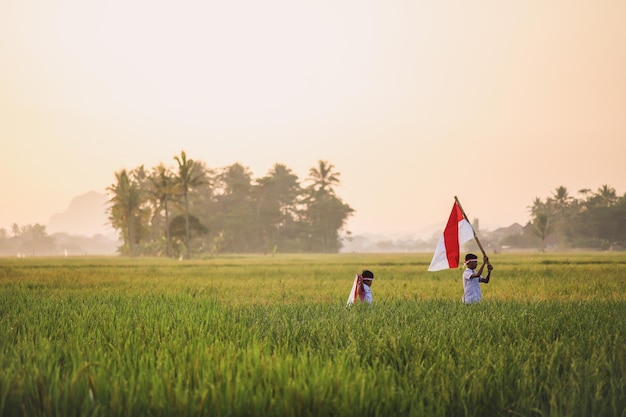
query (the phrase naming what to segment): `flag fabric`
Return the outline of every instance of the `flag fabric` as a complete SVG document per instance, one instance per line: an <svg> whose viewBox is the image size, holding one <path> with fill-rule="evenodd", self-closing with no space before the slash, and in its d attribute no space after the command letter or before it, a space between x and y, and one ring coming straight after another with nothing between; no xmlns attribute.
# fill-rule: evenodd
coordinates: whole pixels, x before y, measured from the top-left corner
<svg viewBox="0 0 626 417"><path fill-rule="evenodd" d="M464 217L463 213L456 200L444 231L438 242L433 258L427 271L436 271L458 267L460 255L460 246L465 243L474 238L474 232L472 227L468 220Z"/></svg>
<svg viewBox="0 0 626 417"><path fill-rule="evenodd" d="M359 276L358 273L355 277L354 282L347 301L347 306L350 306L354 304L360 297L358 285L359 283Z"/></svg>

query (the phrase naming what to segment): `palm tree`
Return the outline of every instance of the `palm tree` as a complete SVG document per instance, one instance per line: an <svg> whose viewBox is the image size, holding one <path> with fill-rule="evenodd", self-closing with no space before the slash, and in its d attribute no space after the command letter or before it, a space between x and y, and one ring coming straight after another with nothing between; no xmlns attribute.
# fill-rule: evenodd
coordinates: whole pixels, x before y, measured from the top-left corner
<svg viewBox="0 0 626 417"><path fill-rule="evenodd" d="M540 213L545 213L547 204L542 201L539 197L536 197L533 201L533 202L532 206L528 206L529 210L531 214L531 217L535 217Z"/></svg>
<svg viewBox="0 0 626 417"><path fill-rule="evenodd" d="M556 207L557 211L561 212L562 211L571 205L573 198L569 194L567 188L563 186L561 186L556 188L556 189L553 193L553 197L552 201Z"/></svg>
<svg viewBox="0 0 626 417"><path fill-rule="evenodd" d="M135 224L137 217L140 213L141 197L140 186L136 181L132 180L127 170L123 169L115 173L116 182L106 189L113 196L109 201L112 205L110 209L111 211L109 218L113 227L117 229L121 229L124 240L128 242L130 255L134 257L135 251L135 243L136 239Z"/></svg>
<svg viewBox="0 0 626 417"><path fill-rule="evenodd" d="M340 173L334 171L334 166L326 161L319 160L317 168L310 168L308 180L313 182L308 188L304 202L306 206L305 219L308 229L310 250L322 252L333 252L338 251L340 244L338 236L338 232L345 224L346 219L351 215L354 210L335 196L333 186L338 185Z"/></svg>
<svg viewBox="0 0 626 417"><path fill-rule="evenodd" d="M188 195L191 190L196 187L206 183L205 177L205 173L201 165L195 163L193 159L187 159L186 152L182 151L180 155L174 157L178 165L178 175L176 178L178 189L182 195L184 200L185 206L186 236L187 259L191 258L190 241L189 212L189 204Z"/></svg>
<svg viewBox="0 0 626 417"><path fill-rule="evenodd" d="M553 230L553 221L554 215L552 208L551 200L547 199L544 203L538 196L533 200L533 205L529 207L531 214L531 218L532 232L540 238L542 242L542 250L545 250L545 242L547 237Z"/></svg>
<svg viewBox="0 0 626 417"><path fill-rule="evenodd" d="M334 194L333 186L338 185L340 181L339 178L340 174L334 171L335 166L325 161L319 159L317 168L310 168L307 180L314 182L311 186L317 192L327 192L330 194Z"/></svg>
<svg viewBox="0 0 626 417"><path fill-rule="evenodd" d="M166 253L169 258L171 255L171 239L169 225L169 213L168 202L176 193L176 185L171 171L162 164L161 162L155 169L154 167L150 180L152 186L151 189L151 193L157 204L157 209L162 206L164 210L165 214L166 249Z"/></svg>
<svg viewBox="0 0 626 417"><path fill-rule="evenodd" d="M548 214L544 213L538 213L531 224L533 228L531 230L541 239L542 243L542 251L546 250L545 249L546 243L546 239L552 231L552 222L551 218Z"/></svg>
<svg viewBox="0 0 626 417"><path fill-rule="evenodd" d="M599 188L595 194L599 206L604 207L609 207L615 204L617 198L615 189L605 184Z"/></svg>

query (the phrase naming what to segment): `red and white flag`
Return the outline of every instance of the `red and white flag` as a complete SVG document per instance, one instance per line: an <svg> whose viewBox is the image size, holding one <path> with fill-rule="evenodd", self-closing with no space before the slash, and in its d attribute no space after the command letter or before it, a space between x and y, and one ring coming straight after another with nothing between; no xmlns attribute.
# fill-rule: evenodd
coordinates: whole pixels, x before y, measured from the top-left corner
<svg viewBox="0 0 626 417"><path fill-rule="evenodd" d="M347 306L350 306L354 304L358 299L358 279L359 277L357 273L354 280L353 285L350 291L350 294L347 301Z"/></svg>
<svg viewBox="0 0 626 417"><path fill-rule="evenodd" d="M447 224L443 233L438 242L433 258L427 271L436 271L458 267L460 255L460 246L474 238L474 232L471 225L464 215L456 200L455 202Z"/></svg>
<svg viewBox="0 0 626 417"><path fill-rule="evenodd" d="M347 302L347 306L352 306L355 302L360 301L365 301L365 294L362 290L361 281L362 278L360 274L356 274Z"/></svg>

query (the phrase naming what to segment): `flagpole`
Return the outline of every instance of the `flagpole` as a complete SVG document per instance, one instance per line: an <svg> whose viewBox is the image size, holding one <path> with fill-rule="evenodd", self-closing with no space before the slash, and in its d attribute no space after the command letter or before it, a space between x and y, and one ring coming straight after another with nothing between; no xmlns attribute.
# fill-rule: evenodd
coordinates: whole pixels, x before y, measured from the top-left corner
<svg viewBox="0 0 626 417"><path fill-rule="evenodd" d="M484 257L487 256L479 239L474 229L474 227L472 227L472 231L475 239ZM457 197L458 196L454 196L455 201L462 213L465 219L471 224L471 223ZM490 262L488 262L488 265L490 265Z"/></svg>

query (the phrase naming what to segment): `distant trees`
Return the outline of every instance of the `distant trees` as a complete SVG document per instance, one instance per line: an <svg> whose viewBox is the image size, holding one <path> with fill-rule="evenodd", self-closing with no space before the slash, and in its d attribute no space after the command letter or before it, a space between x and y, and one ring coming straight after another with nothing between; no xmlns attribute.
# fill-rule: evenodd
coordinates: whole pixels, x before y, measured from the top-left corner
<svg viewBox="0 0 626 417"><path fill-rule="evenodd" d="M552 232L553 226L553 217L550 212L549 204L544 202L540 198L536 198L533 203L530 209L531 213L531 219L528 230L535 234L542 242L542 250L545 249L547 236Z"/></svg>
<svg viewBox="0 0 626 417"><path fill-rule="evenodd" d="M259 220L259 233L262 247L274 249L280 247L283 252L299 251L304 237L303 225L301 221L304 212L303 191L298 181L298 177L285 165L276 163L266 176L257 180L254 196L256 213Z"/></svg>
<svg viewBox="0 0 626 417"><path fill-rule="evenodd" d="M238 163L215 170L208 169L202 161L193 161L194 186L188 188L186 203L174 170L161 163L147 171L143 166L130 170L123 169L115 173L116 182L107 187L109 198L108 216L124 244L116 249L121 254L131 256L168 256L217 255L221 253L338 252L343 246L339 233L354 210L336 195L335 188L339 183L340 174L325 160L310 169L304 187L296 175L285 165L276 163L262 178L254 179L249 169ZM502 247L549 249L584 248L595 249L623 249L626 245L626 194L619 196L611 186L603 185L595 191L584 189L578 191L578 198L572 197L566 187L558 187L545 199L535 198L529 207L530 217L525 226L515 224L492 232L480 230L481 242L497 251ZM111 253L116 243L95 237L91 239L60 234L49 236L43 226L38 224L22 226L15 223L7 230L0 228L0 255L37 256L95 253ZM428 240L405 240L377 242L369 242L362 235L346 239L349 250L361 251L430 251L436 244L439 234ZM181 155L181 165L189 166L189 159ZM472 225L478 232L479 222L475 218Z"/></svg>
<svg viewBox="0 0 626 417"><path fill-rule="evenodd" d="M305 189L304 199L307 209L304 214L308 228L308 235L309 251L327 253L337 252L340 248L338 232L341 228L345 219L355 211L337 198L333 187L339 184L339 173L335 172L334 166L326 161L319 161L317 168L311 168L307 180L312 183Z"/></svg>
<svg viewBox="0 0 626 417"><path fill-rule="evenodd" d="M182 151L180 155L174 157L178 165L178 174L175 178L177 189L183 197L184 204L186 232L185 238L186 254L187 259L191 258L190 237L190 224L189 201L189 193L198 187L206 184L204 168L191 159L187 159L186 152Z"/></svg>
<svg viewBox="0 0 626 417"><path fill-rule="evenodd" d="M21 226L15 223L12 226L12 232L13 236L9 237L5 229L0 229L0 254L15 254L27 256L40 256L57 254L57 246L53 238L48 235L45 226L37 223Z"/></svg>
<svg viewBox="0 0 626 417"><path fill-rule="evenodd" d="M540 239L544 248L548 242L551 246L563 248L588 248L607 249L613 246L623 247L626 242L626 195L619 197L616 193L615 189L607 185L603 185L594 192L588 189L579 190L580 198L575 198L569 195L568 190L562 186L556 188L552 195L544 200L536 198L530 208L530 222L525 226L525 231L536 234Z"/></svg>
<svg viewBox="0 0 626 417"><path fill-rule="evenodd" d="M136 255L135 246L141 239L138 230L142 225L142 205L146 202L145 197L145 190L142 183L143 177L143 166L129 173L125 168L115 173L116 182L106 189L111 194L110 204L111 202L109 219L113 227L121 231L121 236L124 242L124 247L120 249L123 254L127 254L132 256Z"/></svg>
<svg viewBox="0 0 626 417"><path fill-rule="evenodd" d="M124 244L119 253L132 256L144 255L155 256L182 256L189 258L194 254L294 252L337 252L341 247L339 233L354 210L334 194L340 175L328 161L319 161L316 167L310 169L307 181L311 184L304 188L295 174L284 164L275 164L263 178L255 179L248 168L239 163L214 170L208 169L203 162L188 158L185 151L174 157L177 166L172 170L161 164L148 171L140 167L130 171L124 170L115 173L116 182L106 189L110 196L109 218L113 227L119 231ZM181 234L182 221L185 234Z"/></svg>
<svg viewBox="0 0 626 417"><path fill-rule="evenodd" d="M170 211L168 204L176 196L177 192L175 178L172 172L162 163L161 163L153 169L149 179L149 185L148 194L152 202L153 206L151 221L152 225L158 225L157 216L160 215L164 216L164 223L160 230L165 230L166 246L166 254L169 258L172 254L171 243L171 237L169 225L170 221L169 217ZM159 238L153 235L153 238Z"/></svg>

